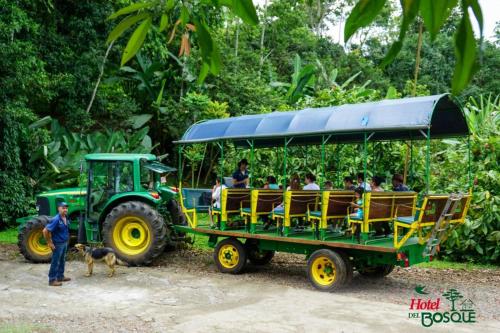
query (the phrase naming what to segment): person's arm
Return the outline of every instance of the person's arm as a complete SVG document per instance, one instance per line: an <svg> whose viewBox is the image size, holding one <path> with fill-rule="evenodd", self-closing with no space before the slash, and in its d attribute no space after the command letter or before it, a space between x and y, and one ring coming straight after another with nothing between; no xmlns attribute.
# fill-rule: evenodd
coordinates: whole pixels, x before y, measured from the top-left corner
<svg viewBox="0 0 500 333"><path fill-rule="evenodd" d="M55 245L53 243L51 236L51 232L45 228L42 231L44 237L48 245L51 249L51 250L55 250Z"/></svg>

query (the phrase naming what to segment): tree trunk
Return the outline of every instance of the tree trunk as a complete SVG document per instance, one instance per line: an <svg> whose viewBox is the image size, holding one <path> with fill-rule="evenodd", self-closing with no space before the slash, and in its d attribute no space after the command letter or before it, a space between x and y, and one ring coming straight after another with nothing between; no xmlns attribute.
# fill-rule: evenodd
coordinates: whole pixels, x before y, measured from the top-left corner
<svg viewBox="0 0 500 333"><path fill-rule="evenodd" d="M86 112L88 115L93 104L97 91L99 85L103 75L104 67L110 51L114 43L114 41L112 41L109 45L107 49L102 64L101 62L100 72L95 86L88 106Z"/></svg>

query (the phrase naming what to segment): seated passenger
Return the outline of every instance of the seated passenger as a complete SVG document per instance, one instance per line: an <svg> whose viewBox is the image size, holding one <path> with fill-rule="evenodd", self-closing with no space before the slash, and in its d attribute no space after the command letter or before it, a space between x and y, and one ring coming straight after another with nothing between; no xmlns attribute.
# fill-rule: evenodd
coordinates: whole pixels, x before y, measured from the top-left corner
<svg viewBox="0 0 500 333"><path fill-rule="evenodd" d="M212 193L213 207L216 208L220 209L221 207L221 201L220 203L221 198L222 190L228 187L225 186L227 185L222 184L221 186L220 179L218 178L216 178L214 187L212 189Z"/></svg>
<svg viewBox="0 0 500 333"><path fill-rule="evenodd" d="M246 188L249 184L249 174L247 169L248 165L248 161L245 159L243 159L238 162L238 169L234 172L232 176L233 178L233 188Z"/></svg>
<svg viewBox="0 0 500 333"><path fill-rule="evenodd" d="M358 187L354 190L355 194L355 201L351 203L351 208L352 206L354 208L354 212L349 215L354 218L361 219L363 218L363 203L362 196L364 192L363 188Z"/></svg>
<svg viewBox="0 0 500 333"><path fill-rule="evenodd" d="M371 191L374 192L382 192L385 190L380 186L383 182L383 178L378 176L373 176L371 182Z"/></svg>
<svg viewBox="0 0 500 333"><path fill-rule="evenodd" d="M298 175L294 175L290 180L290 182L288 186L287 187L287 191L292 190L300 190L300 179Z"/></svg>
<svg viewBox="0 0 500 333"><path fill-rule="evenodd" d="M331 181L326 181L324 185L324 190L329 190L327 191L333 190L333 185Z"/></svg>
<svg viewBox="0 0 500 333"><path fill-rule="evenodd" d="M347 176L345 176L343 182L344 180L344 190L352 191L355 190L356 187L355 186L353 183L353 179L351 177Z"/></svg>
<svg viewBox="0 0 500 333"><path fill-rule="evenodd" d="M320 190L320 187L315 183L316 177L312 173L308 173L305 177L305 184L306 184L303 188L303 190Z"/></svg>
<svg viewBox="0 0 500 333"><path fill-rule="evenodd" d="M392 178L393 190L394 191L409 191L408 187L403 183L404 181L403 176L400 174L394 174Z"/></svg>
<svg viewBox="0 0 500 333"><path fill-rule="evenodd" d="M365 183L364 180L364 173L358 173L357 176L358 188L362 188L365 191L371 191L371 187L370 184Z"/></svg>
<svg viewBox="0 0 500 333"><path fill-rule="evenodd" d="M264 188L274 190L278 190L280 189L279 185L278 185L275 177L273 176L268 176L267 179L267 187Z"/></svg>

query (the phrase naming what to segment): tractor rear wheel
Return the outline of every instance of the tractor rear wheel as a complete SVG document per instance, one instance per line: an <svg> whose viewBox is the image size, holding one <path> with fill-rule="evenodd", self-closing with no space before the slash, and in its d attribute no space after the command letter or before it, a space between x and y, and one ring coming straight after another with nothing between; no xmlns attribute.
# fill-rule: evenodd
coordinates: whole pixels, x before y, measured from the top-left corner
<svg viewBox="0 0 500 333"><path fill-rule="evenodd" d="M118 257L130 265L147 265L151 263L153 259L160 255L164 249L167 240L166 233L166 226L162 216L153 208L145 203L137 201L128 201L120 204L112 209L105 219L103 226L103 240L105 245L114 249Z"/></svg>
<svg viewBox="0 0 500 333"><path fill-rule="evenodd" d="M50 262L52 256L52 252L45 240L42 231L50 221L50 217L42 215L40 216L34 217L28 221L20 228L18 236L18 246L23 256L28 260L35 263L46 263Z"/></svg>
<svg viewBox="0 0 500 333"><path fill-rule="evenodd" d="M248 260L254 265L258 266L262 266L267 264L271 261L275 254L275 251L269 250L260 250L258 246L258 241L254 239L246 239L245 246L247 254Z"/></svg>
<svg viewBox="0 0 500 333"><path fill-rule="evenodd" d="M346 280L346 264L342 256L337 252L327 249L321 249L316 251L310 256L308 260L307 275L312 285L317 289L324 291L334 291L343 286Z"/></svg>
<svg viewBox="0 0 500 333"><path fill-rule="evenodd" d="M385 265L375 266L365 267L358 269L358 271L362 276L375 279L382 278L390 274L393 270L395 266L393 265L387 264L383 264Z"/></svg>

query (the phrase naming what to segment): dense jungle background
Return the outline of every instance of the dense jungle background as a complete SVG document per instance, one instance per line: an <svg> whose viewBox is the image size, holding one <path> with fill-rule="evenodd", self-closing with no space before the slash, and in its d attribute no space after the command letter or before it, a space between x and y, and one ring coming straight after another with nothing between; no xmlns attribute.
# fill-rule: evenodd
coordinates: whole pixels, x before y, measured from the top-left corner
<svg viewBox="0 0 500 333"><path fill-rule="evenodd" d="M125 0L101 1L52 0L14 1L0 0L0 228L14 225L15 218L34 213L34 194L44 190L78 185L82 157L88 152L151 152L161 157L164 163L178 167L176 146L171 142L178 139L191 124L201 120L249 114L317 107L450 92L456 60L453 40L461 17L452 11L435 38L416 20L409 25L399 53L392 62L384 67L380 66L398 32L402 17L398 12L398 1L387 1L373 24L360 30L346 43L332 36L332 27L345 21L356 0L309 1L305 0L280 0L255 2L259 24L247 24L251 20L237 11L210 5L210 1L164 1L173 14L162 15L160 24L148 27L134 56L124 62L123 54L129 51L128 37L137 33L122 28L122 38L109 38L116 31L117 21L108 17L133 2ZM500 24L496 24L496 37L478 43L478 69L467 86L454 98L462 106L470 127L474 200L466 224L451 235L443 255L449 259L498 264L500 255L500 178L498 165L500 109ZM387 177L387 187L392 173L405 173L411 189L422 190L424 179L424 141L378 143L369 146L368 173ZM467 139L450 139L432 143L432 166L431 187L434 191L468 191ZM183 181L189 186L210 186L218 167L219 150L213 145L199 145L187 149L183 165ZM357 145L341 146L330 145L326 153L326 173L320 181L330 180L339 188L343 177L362 171L362 149ZM261 186L266 176L272 174L281 182L281 149L258 150L251 168L255 186ZM320 173L320 147L293 147L290 152L289 173ZM195 29L186 22L202 17L210 31L212 44L193 43ZM249 158L249 152L227 146L223 173L229 174L241 157ZM207 47L218 50L219 58L206 56Z"/></svg>

